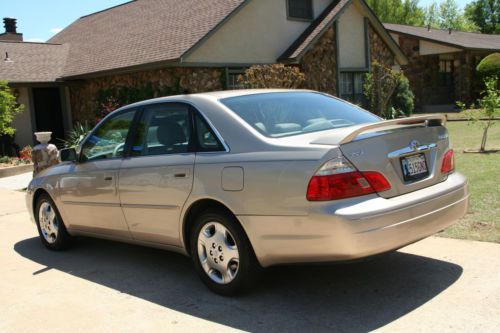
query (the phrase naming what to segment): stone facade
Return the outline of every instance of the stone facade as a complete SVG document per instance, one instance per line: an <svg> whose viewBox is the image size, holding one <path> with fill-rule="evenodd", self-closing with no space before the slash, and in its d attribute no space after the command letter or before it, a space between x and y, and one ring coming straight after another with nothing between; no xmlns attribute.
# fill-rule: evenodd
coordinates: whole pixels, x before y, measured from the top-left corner
<svg viewBox="0 0 500 333"><path fill-rule="evenodd" d="M376 61L390 68L395 64L395 59L394 55L391 51L387 45L370 24L368 30L369 39L370 47L370 62L372 63Z"/></svg>
<svg viewBox="0 0 500 333"><path fill-rule="evenodd" d="M485 57L488 53L479 53L465 50L463 51L439 55L420 55L419 39L410 37L405 37L399 36L400 47L409 59L409 64L403 67L404 74L407 76L410 82L411 88L415 95L415 103L417 110L421 110L428 105L454 105L458 100L469 104L474 102L479 96L482 86L480 79L475 75L475 68L481 59ZM453 82L451 86L441 86L439 82L439 68L440 56L452 61L453 65Z"/></svg>
<svg viewBox="0 0 500 333"><path fill-rule="evenodd" d="M305 75L305 81L303 84L304 88L314 90L325 92L333 95L337 95L337 52L335 28L332 26L327 30L310 50L306 52L300 64L301 69Z"/></svg>
<svg viewBox="0 0 500 333"><path fill-rule="evenodd" d="M97 119L101 101L98 97L105 91L134 88L149 87L148 98L165 96L177 93L192 93L225 89L225 68L218 68L173 67L125 74L111 75L87 80L70 84L70 98L74 122L82 122L86 121L93 123ZM299 65L301 70L305 75L305 80L301 87L324 92L334 95L338 95L337 88L338 77L337 72L337 50L335 26L331 25L323 34L310 50L305 53ZM386 44L370 25L369 30L371 57L371 61L375 60L390 67L394 65L395 61L394 56Z"/></svg>
<svg viewBox="0 0 500 333"><path fill-rule="evenodd" d="M82 122L87 121L92 123L98 118L97 113L100 106L98 98L103 91L116 90L122 87L131 88L139 88L148 87L147 98L160 97L180 93L195 93L199 92L220 90L224 89L224 82L223 78L225 75L224 69L218 68L192 68L176 67L145 71L133 73L113 75L90 79L77 83L70 84L70 98L72 110L73 122Z"/></svg>

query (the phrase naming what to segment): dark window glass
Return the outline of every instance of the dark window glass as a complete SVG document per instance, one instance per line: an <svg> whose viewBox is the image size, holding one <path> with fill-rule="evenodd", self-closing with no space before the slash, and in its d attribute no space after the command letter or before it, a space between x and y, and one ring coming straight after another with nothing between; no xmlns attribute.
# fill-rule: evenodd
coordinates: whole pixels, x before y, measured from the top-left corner
<svg viewBox="0 0 500 333"><path fill-rule="evenodd" d="M198 147L200 151L210 152L213 151L223 151L224 149L222 145L219 141L214 133L210 128L206 122L202 119L200 115L196 115L196 123L197 137Z"/></svg>
<svg viewBox="0 0 500 333"><path fill-rule="evenodd" d="M185 153L189 151L189 144L191 132L190 117L189 106L180 104L162 104L146 108L141 119L138 124L137 130L132 148L132 156L147 156L156 155Z"/></svg>
<svg viewBox="0 0 500 333"><path fill-rule="evenodd" d="M245 69L243 68L230 68L228 69L227 82L227 88L232 90L239 89L244 89L245 87L244 83L239 82L239 78L245 75Z"/></svg>
<svg viewBox="0 0 500 333"><path fill-rule="evenodd" d="M453 84L453 61L451 60L440 60L439 63L439 77L440 85L443 86L452 86Z"/></svg>
<svg viewBox="0 0 500 333"><path fill-rule="evenodd" d="M366 73L362 72L340 72L340 97L353 103L360 105L366 105L366 98L364 95L364 88L365 77Z"/></svg>
<svg viewBox="0 0 500 333"><path fill-rule="evenodd" d="M96 129L83 145L81 152L81 161L89 161L102 159L122 157L127 137L135 115L135 111L130 111L121 113L106 120Z"/></svg>
<svg viewBox="0 0 500 333"><path fill-rule="evenodd" d="M288 0L288 17L297 19L301 19L312 20L313 18L313 5L312 0Z"/></svg>
<svg viewBox="0 0 500 333"><path fill-rule="evenodd" d="M283 137L350 126L363 123L369 123L379 121L378 117L360 108L340 100L320 93L306 92L286 92L282 93L274 93L256 94L224 99L220 101L263 135L270 137Z"/></svg>

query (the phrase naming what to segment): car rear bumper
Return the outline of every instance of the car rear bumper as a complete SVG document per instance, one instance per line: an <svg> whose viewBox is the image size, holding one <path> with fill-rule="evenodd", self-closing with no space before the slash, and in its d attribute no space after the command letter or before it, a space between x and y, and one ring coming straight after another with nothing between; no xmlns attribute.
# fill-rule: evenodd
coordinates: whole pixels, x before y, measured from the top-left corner
<svg viewBox="0 0 500 333"><path fill-rule="evenodd" d="M466 214L469 197L466 178L458 173L453 173L445 182L414 192L389 199L385 199L375 195L334 202L311 203L310 213L306 216L238 216L253 246L258 259L262 266L266 267L279 264L293 263L339 261L357 259L397 249L434 234L446 228Z"/></svg>

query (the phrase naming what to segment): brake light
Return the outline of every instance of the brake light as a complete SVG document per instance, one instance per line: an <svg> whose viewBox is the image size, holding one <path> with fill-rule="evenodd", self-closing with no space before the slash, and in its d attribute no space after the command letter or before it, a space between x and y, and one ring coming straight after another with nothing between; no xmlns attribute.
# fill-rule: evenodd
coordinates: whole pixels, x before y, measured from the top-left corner
<svg viewBox="0 0 500 333"><path fill-rule="evenodd" d="M454 152L452 148L445 153L443 157L441 169L441 173L446 174L453 172L455 167L454 158Z"/></svg>
<svg viewBox="0 0 500 333"><path fill-rule="evenodd" d="M346 160L342 156L325 163L315 175L311 178L307 191L307 199L310 201L325 201L336 200L360 196L388 190L392 187L384 176L377 172L362 172L358 171Z"/></svg>

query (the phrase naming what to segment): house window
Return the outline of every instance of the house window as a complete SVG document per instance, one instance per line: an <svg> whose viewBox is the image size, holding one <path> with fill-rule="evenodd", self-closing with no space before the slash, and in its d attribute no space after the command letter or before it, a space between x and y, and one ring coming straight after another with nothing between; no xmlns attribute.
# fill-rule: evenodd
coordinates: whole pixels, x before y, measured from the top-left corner
<svg viewBox="0 0 500 333"><path fill-rule="evenodd" d="M441 59L439 62L439 82L441 86L445 86L448 87L453 85L453 61L451 60L445 60Z"/></svg>
<svg viewBox="0 0 500 333"><path fill-rule="evenodd" d="M231 68L227 69L227 89L231 90L240 89L244 89L245 87L243 83L238 82L238 78L245 75L245 68Z"/></svg>
<svg viewBox="0 0 500 333"><path fill-rule="evenodd" d="M292 19L311 20L313 19L313 5L312 0L287 0L288 17Z"/></svg>
<svg viewBox="0 0 500 333"><path fill-rule="evenodd" d="M353 103L360 105L364 105L366 101L363 88L365 75L367 73L361 72L340 72L340 97Z"/></svg>

